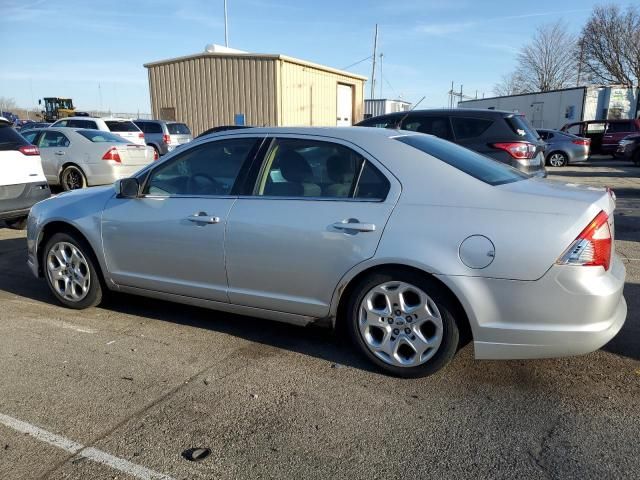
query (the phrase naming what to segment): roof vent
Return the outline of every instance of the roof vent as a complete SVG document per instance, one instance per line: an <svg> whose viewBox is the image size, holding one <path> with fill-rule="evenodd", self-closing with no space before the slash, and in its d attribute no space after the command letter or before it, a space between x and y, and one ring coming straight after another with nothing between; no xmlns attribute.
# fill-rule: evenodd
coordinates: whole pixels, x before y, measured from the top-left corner
<svg viewBox="0 0 640 480"><path fill-rule="evenodd" d="M205 53L248 53L248 52L219 45L215 44L207 44L204 49Z"/></svg>

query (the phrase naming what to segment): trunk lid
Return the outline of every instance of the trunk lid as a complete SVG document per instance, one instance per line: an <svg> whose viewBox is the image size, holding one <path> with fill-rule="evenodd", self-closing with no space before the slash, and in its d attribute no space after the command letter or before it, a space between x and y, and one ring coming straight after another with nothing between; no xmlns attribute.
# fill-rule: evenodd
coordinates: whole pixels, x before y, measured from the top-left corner
<svg viewBox="0 0 640 480"><path fill-rule="evenodd" d="M154 151L152 147L148 147L144 145L126 144L128 145L117 144L116 148L120 157L122 165L140 165L140 166L148 164L152 162L154 158Z"/></svg>

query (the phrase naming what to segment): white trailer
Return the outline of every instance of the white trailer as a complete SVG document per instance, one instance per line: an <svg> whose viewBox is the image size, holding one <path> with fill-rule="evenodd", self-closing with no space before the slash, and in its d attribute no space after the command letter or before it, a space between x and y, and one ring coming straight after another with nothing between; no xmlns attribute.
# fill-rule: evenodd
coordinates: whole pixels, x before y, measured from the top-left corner
<svg viewBox="0 0 640 480"><path fill-rule="evenodd" d="M584 120L617 119L636 118L638 111L638 90L630 88L613 86L605 87L589 86L572 88L543 92L462 101L458 102L458 108L476 108L512 111L522 113L526 116L535 128L544 128L559 129L565 124Z"/></svg>
<svg viewBox="0 0 640 480"><path fill-rule="evenodd" d="M386 114L410 110L412 103L401 100L381 99L365 99L365 109L364 118L368 118Z"/></svg>

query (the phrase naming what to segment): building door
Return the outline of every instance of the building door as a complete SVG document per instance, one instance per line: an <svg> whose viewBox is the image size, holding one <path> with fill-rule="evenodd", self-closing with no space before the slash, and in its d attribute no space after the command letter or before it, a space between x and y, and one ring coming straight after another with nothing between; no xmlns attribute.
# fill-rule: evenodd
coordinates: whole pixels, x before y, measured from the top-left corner
<svg viewBox="0 0 640 480"><path fill-rule="evenodd" d="M351 85L339 84L337 86L337 126L352 126L353 102L353 88Z"/></svg>
<svg viewBox="0 0 640 480"><path fill-rule="evenodd" d="M534 128L544 128L543 114L543 110L544 102L534 102L532 105L532 112L531 123Z"/></svg>

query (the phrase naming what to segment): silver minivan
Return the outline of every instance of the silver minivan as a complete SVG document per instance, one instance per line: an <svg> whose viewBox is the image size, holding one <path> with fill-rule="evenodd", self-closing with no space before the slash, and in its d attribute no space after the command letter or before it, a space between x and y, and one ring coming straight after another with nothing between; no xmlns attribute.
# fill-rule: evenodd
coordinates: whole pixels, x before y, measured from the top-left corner
<svg viewBox="0 0 640 480"><path fill-rule="evenodd" d="M190 142L193 138L192 134L189 128L186 124L172 121L154 120L146 120L138 119L133 122L143 131L146 144L154 148L159 156L168 153L183 144Z"/></svg>

